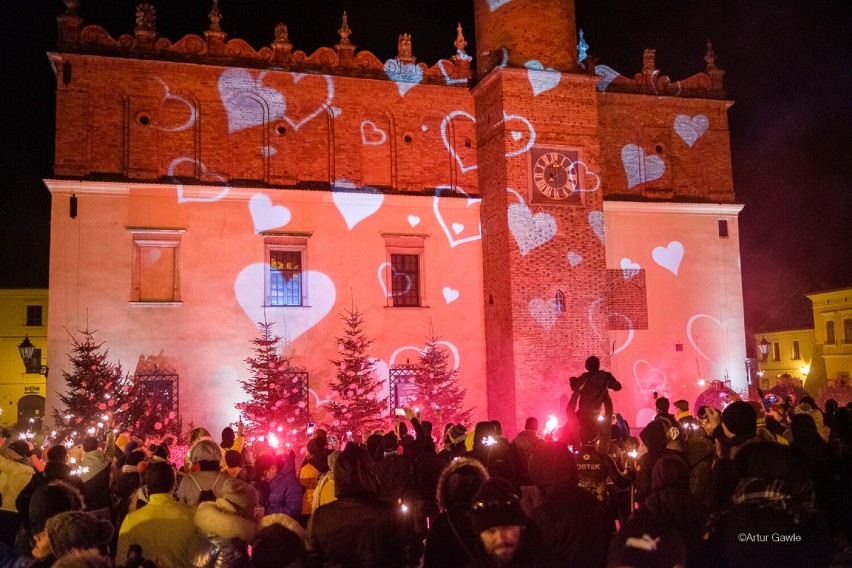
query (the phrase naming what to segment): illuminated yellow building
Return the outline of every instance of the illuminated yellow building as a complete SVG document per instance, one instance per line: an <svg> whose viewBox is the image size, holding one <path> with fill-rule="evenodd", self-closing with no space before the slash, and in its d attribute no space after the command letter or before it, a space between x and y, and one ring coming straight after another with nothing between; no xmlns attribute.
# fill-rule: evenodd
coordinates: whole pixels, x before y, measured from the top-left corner
<svg viewBox="0 0 852 568"><path fill-rule="evenodd" d="M796 329L761 333L754 336L761 375L758 385L765 390L774 386L778 377L783 374L787 374L806 383L813 360L815 339L813 329Z"/></svg>
<svg viewBox="0 0 852 568"><path fill-rule="evenodd" d="M808 294L807 296L813 303L815 342L818 351L821 348L825 366L827 380L831 382L848 380L852 374L852 287Z"/></svg>
<svg viewBox="0 0 852 568"><path fill-rule="evenodd" d="M24 427L40 424L45 411L47 324L48 289L0 289L0 412L0 425L7 427L20 423ZM33 355L26 365L22 360L18 347L26 337L33 346Z"/></svg>

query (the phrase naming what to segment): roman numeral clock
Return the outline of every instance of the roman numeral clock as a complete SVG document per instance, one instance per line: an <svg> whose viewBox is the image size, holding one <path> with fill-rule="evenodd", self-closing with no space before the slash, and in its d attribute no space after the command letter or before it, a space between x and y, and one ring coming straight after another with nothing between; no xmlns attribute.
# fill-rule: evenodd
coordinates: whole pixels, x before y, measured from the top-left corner
<svg viewBox="0 0 852 568"><path fill-rule="evenodd" d="M535 146L530 151L530 188L531 202L543 204L583 204L578 150L562 148Z"/></svg>

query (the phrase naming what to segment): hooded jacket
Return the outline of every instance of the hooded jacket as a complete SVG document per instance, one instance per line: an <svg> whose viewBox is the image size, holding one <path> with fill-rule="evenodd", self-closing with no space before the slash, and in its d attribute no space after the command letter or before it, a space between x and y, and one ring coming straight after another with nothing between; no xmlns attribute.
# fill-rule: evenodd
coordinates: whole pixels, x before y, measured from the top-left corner
<svg viewBox="0 0 852 568"><path fill-rule="evenodd" d="M247 548L255 539L259 530L259 521L242 515L225 499L220 498L213 502L201 502L195 513L195 524L200 533L189 559L191 568L251 568L251 563Z"/></svg>
<svg viewBox="0 0 852 568"><path fill-rule="evenodd" d="M32 477L35 473L35 469L31 465L27 458L23 458L16 460L0 455L0 495L2 495L2 506L0 506L0 510L16 513L16 499L18 495L27 485Z"/></svg>
<svg viewBox="0 0 852 568"><path fill-rule="evenodd" d="M302 511L303 501L303 489L295 474L295 457L291 453L283 456L283 462L276 475L269 483L270 492L265 505L265 514L275 514L282 513L297 519Z"/></svg>

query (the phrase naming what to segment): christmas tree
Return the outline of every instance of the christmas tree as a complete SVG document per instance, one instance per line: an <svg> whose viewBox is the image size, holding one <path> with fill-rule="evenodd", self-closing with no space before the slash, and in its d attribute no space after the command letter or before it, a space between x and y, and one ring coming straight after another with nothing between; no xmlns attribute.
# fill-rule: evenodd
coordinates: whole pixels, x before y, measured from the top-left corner
<svg viewBox="0 0 852 568"><path fill-rule="evenodd" d="M134 386L137 394L133 399L128 401L127 414L135 418L129 428L132 433L142 438L148 437L161 438L168 436L179 438L181 434L181 421L174 404L171 391L172 387L172 381L163 377L168 375L160 374L155 371L139 374L138 368Z"/></svg>
<svg viewBox="0 0 852 568"><path fill-rule="evenodd" d="M458 369L450 368L448 351L440 345L440 338L432 335L427 339L419 360L416 382L416 397L413 402L420 410L421 419L432 421L437 428L448 422L465 424L469 427L473 409L462 410L466 391L458 382Z"/></svg>
<svg viewBox="0 0 852 568"><path fill-rule="evenodd" d="M361 327L364 320L363 315L355 308L340 315L344 323L344 336L336 338L340 355L339 359L331 361L337 370L335 377L329 383L332 397L332 401L329 406L332 417L332 430L345 437L349 433L356 435L371 431L382 426L386 422L381 412L385 409L386 399L379 399L381 381L376 374L373 359L369 357L367 352L373 341L367 338Z"/></svg>
<svg viewBox="0 0 852 568"><path fill-rule="evenodd" d="M251 340L255 356L246 359L251 375L249 380L239 380L251 400L236 405L243 415L247 433L259 435L266 435L271 432L280 432L285 429L289 431L295 428L304 429L307 425L307 405L302 383L304 374L290 367L290 359L282 354L283 339L272 332L273 323L258 322L260 336Z"/></svg>
<svg viewBox="0 0 852 568"><path fill-rule="evenodd" d="M95 343L94 332L87 330L78 332L83 336L82 342L77 336L72 336L73 346L69 357L72 367L70 372L63 371L63 376L68 388L67 393L59 393L59 398L65 407L61 409L53 408L54 424L63 437L80 437L93 434L102 428L108 412L114 414L114 424L116 428L133 430L136 419L131 403L137 398L135 387L129 376L124 373L120 363L114 364L108 361L108 349L103 349L103 343Z"/></svg>

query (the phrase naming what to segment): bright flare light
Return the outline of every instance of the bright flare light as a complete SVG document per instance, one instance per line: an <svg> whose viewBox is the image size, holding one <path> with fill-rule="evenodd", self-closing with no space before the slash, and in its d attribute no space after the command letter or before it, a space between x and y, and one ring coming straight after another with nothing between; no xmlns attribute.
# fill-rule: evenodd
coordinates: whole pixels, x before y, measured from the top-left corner
<svg viewBox="0 0 852 568"><path fill-rule="evenodd" d="M545 434L551 432L556 429L558 425L558 421L557 417L553 414L549 414L547 422L546 421L544 432Z"/></svg>
<svg viewBox="0 0 852 568"><path fill-rule="evenodd" d="M698 384L700 387L704 387L705 385L705 380L703 379L699 379Z"/></svg>
<svg viewBox="0 0 852 568"><path fill-rule="evenodd" d="M267 440L270 447L277 448L279 445L279 441L275 433L270 432L267 436Z"/></svg>
<svg viewBox="0 0 852 568"><path fill-rule="evenodd" d="M638 452L635 450L630 450L632 451L628 452L628 456L632 459L636 459L638 456Z"/></svg>
<svg viewBox="0 0 852 568"><path fill-rule="evenodd" d="M484 437L482 439L482 445L487 446L491 446L496 444L497 442L493 437L489 435L490 436Z"/></svg>

